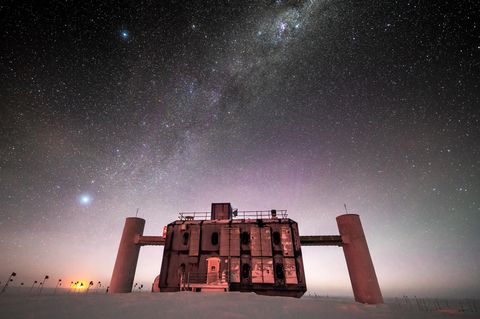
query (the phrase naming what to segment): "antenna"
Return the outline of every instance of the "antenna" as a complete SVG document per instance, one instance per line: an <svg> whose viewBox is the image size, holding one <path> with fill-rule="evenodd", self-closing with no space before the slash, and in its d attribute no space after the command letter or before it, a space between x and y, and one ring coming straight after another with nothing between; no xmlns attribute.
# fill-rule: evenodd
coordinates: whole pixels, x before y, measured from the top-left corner
<svg viewBox="0 0 480 319"><path fill-rule="evenodd" d="M137 208L136 212L136 216L134 217L138 217L139 208Z"/></svg>
<svg viewBox="0 0 480 319"><path fill-rule="evenodd" d="M346 214L348 214L348 212L346 204L344 202L344 206Z"/></svg>

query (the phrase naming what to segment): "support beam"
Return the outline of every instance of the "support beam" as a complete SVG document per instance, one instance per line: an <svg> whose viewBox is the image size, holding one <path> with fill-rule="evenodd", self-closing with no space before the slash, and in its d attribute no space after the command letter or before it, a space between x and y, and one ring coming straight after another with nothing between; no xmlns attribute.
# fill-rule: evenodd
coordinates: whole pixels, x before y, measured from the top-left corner
<svg viewBox="0 0 480 319"><path fill-rule="evenodd" d="M138 235L135 240L135 244L142 246L147 246L151 245L164 246L165 244L165 238L161 236L144 236Z"/></svg>
<svg viewBox="0 0 480 319"><path fill-rule="evenodd" d="M343 243L340 235L324 235L318 236L309 235L305 236L300 236L301 246L342 246ZM165 238L161 236L140 236L140 235L135 238L135 244L142 246L154 245L161 246L165 246Z"/></svg>
<svg viewBox="0 0 480 319"><path fill-rule="evenodd" d="M308 235L310 236L300 236L300 241L302 246L342 246L343 244L341 236L337 235L330 235L314 236Z"/></svg>

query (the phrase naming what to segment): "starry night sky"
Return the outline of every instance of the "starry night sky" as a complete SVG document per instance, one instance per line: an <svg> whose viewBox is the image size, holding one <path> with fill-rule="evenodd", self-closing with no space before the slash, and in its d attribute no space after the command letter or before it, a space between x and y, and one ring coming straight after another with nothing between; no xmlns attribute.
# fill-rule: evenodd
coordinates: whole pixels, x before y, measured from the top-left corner
<svg viewBox="0 0 480 319"><path fill-rule="evenodd" d="M480 15L477 1L374 1L366 2L327 0L279 1L124 1L120 2L72 1L29 2L5 1L0 5L0 231L0 281L5 281L12 270L18 273L16 281L29 283L47 274L55 280L98 280L109 283L125 217L136 214L147 220L145 235L161 235L163 226L175 219L179 211L209 211L211 202L229 202L240 210L288 209L289 217L299 222L301 234L338 234L335 217L343 212L343 204L361 216L383 295L478 296L480 289L480 23L473 18ZM308 247L303 249L309 292L352 295L342 250L335 247ZM142 247L136 280L149 287L160 268L162 247Z"/></svg>

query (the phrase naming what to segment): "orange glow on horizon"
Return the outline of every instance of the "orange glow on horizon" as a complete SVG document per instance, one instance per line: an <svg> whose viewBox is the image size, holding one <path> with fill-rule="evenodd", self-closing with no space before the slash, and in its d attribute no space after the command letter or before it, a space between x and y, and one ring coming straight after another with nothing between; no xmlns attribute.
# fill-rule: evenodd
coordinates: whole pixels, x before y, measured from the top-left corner
<svg viewBox="0 0 480 319"><path fill-rule="evenodd" d="M74 282L71 286L71 288L76 289L86 289L88 286L88 282L85 280L81 280Z"/></svg>

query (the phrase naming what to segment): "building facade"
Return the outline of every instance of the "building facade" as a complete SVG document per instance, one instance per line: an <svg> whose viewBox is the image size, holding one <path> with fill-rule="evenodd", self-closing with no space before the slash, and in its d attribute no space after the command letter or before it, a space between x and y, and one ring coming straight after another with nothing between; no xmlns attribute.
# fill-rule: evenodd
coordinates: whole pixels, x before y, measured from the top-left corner
<svg viewBox="0 0 480 319"><path fill-rule="evenodd" d="M156 283L159 291L178 291L182 290L199 291L252 291L259 294L301 297L306 290L306 286L298 224L287 217L285 211L249 212L233 212L230 203L213 203L210 219L205 215L203 219L198 213L182 214L180 219L168 225L160 276Z"/></svg>

